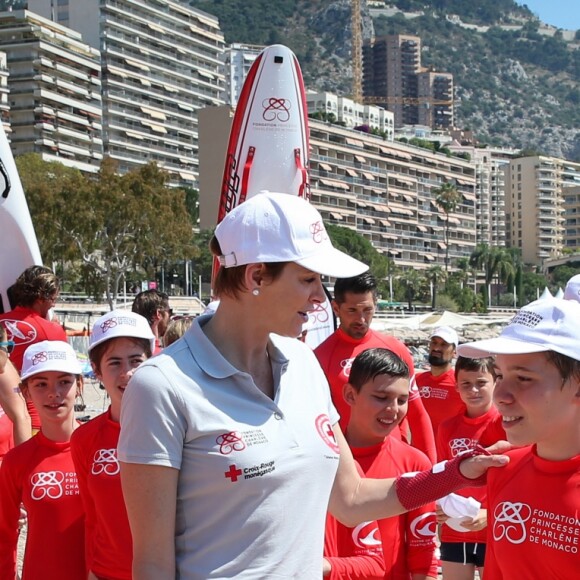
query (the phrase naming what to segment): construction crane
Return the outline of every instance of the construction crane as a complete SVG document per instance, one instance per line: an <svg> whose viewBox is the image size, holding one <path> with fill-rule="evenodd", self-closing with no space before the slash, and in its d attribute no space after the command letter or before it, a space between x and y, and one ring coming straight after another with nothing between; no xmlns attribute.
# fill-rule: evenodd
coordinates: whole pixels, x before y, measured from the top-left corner
<svg viewBox="0 0 580 580"><path fill-rule="evenodd" d="M361 103L363 98L362 85L362 30L361 5L360 0L351 0L351 11L352 9L351 20L352 51L353 85L353 101Z"/></svg>

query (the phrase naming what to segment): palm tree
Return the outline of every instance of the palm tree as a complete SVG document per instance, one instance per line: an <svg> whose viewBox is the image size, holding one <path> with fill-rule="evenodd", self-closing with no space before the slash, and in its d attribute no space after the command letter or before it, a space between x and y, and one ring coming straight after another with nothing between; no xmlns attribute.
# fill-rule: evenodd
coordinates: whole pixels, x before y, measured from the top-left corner
<svg viewBox="0 0 580 580"><path fill-rule="evenodd" d="M412 310L413 300L424 290L425 284L425 277L415 269L408 269L403 272L399 279L405 289L405 295L407 299L409 310Z"/></svg>
<svg viewBox="0 0 580 580"><path fill-rule="evenodd" d="M437 265L434 265L427 269L426 274L427 279L432 283L432 309L435 310L436 306L436 301L438 286L441 282L445 281L447 277L447 273L443 270L441 266Z"/></svg>
<svg viewBox="0 0 580 580"><path fill-rule="evenodd" d="M454 212L458 205L461 199L461 195L455 182L446 181L442 183L440 187L432 189L432 192L435 196L435 204L441 208L446 215L445 232L445 271L448 272L449 258L449 234L450 224L449 219L450 213Z"/></svg>
<svg viewBox="0 0 580 580"><path fill-rule="evenodd" d="M506 282L515 275L515 269L512 257L509 251L504 248L496 247L490 247L486 244L479 244L471 255L469 261L471 265L479 270L483 270L485 282L484 293L486 308L489 303L489 296L488 289L496 274L499 282ZM498 291L498 301L499 299L499 289Z"/></svg>

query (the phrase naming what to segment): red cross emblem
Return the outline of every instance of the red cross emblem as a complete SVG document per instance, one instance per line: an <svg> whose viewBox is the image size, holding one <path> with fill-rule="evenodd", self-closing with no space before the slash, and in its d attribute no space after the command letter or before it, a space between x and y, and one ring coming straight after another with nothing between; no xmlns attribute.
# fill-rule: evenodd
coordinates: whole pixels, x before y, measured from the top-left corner
<svg viewBox="0 0 580 580"><path fill-rule="evenodd" d="M237 482L238 478L238 477L242 475L242 470L238 469L235 465L230 465L230 466L229 470L224 473L224 477L230 478L231 482Z"/></svg>
<svg viewBox="0 0 580 580"><path fill-rule="evenodd" d="M316 428L320 436L323 440L335 453L339 453L339 447L336 440L329 417L325 414L321 414L316 418L315 423Z"/></svg>

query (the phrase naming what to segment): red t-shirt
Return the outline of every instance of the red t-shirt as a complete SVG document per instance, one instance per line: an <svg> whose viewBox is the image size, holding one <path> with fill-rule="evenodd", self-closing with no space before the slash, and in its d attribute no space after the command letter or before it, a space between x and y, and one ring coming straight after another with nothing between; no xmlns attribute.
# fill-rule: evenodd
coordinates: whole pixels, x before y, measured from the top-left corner
<svg viewBox="0 0 580 580"><path fill-rule="evenodd" d="M67 342L66 332L58 323L49 321L41 316L35 311L29 308L18 306L11 311L0 315L0 322L5 328L7 332L7 338L15 343L14 349L10 355L10 360L20 374L21 373L24 351L32 344L46 340ZM31 401L27 401L28 412L31 418L32 428L38 430L41 425L39 416Z"/></svg>
<svg viewBox="0 0 580 580"><path fill-rule="evenodd" d="M385 571L381 539L377 521L364 522L353 528L348 528L337 521L332 515L328 512L325 529L324 557L331 563L330 580L374 580L383 579ZM358 462L356 466L360 475L365 476Z"/></svg>
<svg viewBox="0 0 580 580"><path fill-rule="evenodd" d="M13 430L13 424L9 417L5 413L0 405L0 463L7 452L14 447Z"/></svg>
<svg viewBox="0 0 580 580"><path fill-rule="evenodd" d="M484 575L493 580L531 579L578 580L580 567L580 455L565 461L548 461L538 457L535 448L526 447L509 452L511 460L508 465L499 469L491 469L488 473L488 536Z"/></svg>
<svg viewBox="0 0 580 580"><path fill-rule="evenodd" d="M120 424L111 420L110 410L78 428L74 433L71 440L72 455L78 476L80 491L86 515L85 522L87 567L99 577L115 580L131 580L132 552L132 539L121 487L117 449L120 431Z"/></svg>
<svg viewBox="0 0 580 580"><path fill-rule="evenodd" d="M438 457L440 461L454 458L460 452L474 448L478 443L485 448L499 441L507 439L502 424L502 417L493 405L488 412L478 418L471 418L461 414L443 421L439 427L437 438L437 447ZM475 532L459 532L444 524L441 529L441 540L445 542L453 542L486 543L486 529ZM470 487L454 492L464 497L472 497L481 503L483 508L487 508L487 495L485 487Z"/></svg>
<svg viewBox="0 0 580 580"><path fill-rule="evenodd" d="M411 380L407 420L401 424L401 432L405 439L408 427L410 427L413 446L424 452L433 463L436 458L435 442L429 418L424 408L417 389L414 383L414 366L412 357L407 347L399 340L394 337L382 334L371 330L361 339L353 339L339 328L321 344L314 351L329 382L333 402L340 415L339 424L344 433L350 417L350 407L344 399L343 388L349 377L351 365L355 357L362 352L371 348L384 348L396 354L406 363L409 368Z"/></svg>
<svg viewBox="0 0 580 580"><path fill-rule="evenodd" d="M18 524L21 502L25 506L28 518L28 531L23 566L22 580L61 580L65 579L80 580L87 577L84 555L84 514L75 471L70 452L70 442L56 442L49 440L40 432L31 439L14 448L5 456L0 472L0 579L14 578L16 573L16 550L18 538Z"/></svg>
<svg viewBox="0 0 580 580"><path fill-rule="evenodd" d="M434 376L428 371L421 373L416 376L416 382L425 409L430 417L435 438L437 438L437 433L440 423L446 419L465 412L465 406L462 401L456 388L456 383L454 369L450 370L438 376Z"/></svg>
<svg viewBox="0 0 580 580"><path fill-rule="evenodd" d="M435 554L436 547L435 542L436 524L435 505L432 503L396 517L379 520L378 524L383 547L385 571L384 578L391 580L408 580L410 574L421 574L437 577L438 560ZM392 437L386 437L383 443L375 446L362 448L352 448L353 455L359 463L367 477L380 479L393 478L405 473L430 469L432 464L423 453L407 444Z"/></svg>

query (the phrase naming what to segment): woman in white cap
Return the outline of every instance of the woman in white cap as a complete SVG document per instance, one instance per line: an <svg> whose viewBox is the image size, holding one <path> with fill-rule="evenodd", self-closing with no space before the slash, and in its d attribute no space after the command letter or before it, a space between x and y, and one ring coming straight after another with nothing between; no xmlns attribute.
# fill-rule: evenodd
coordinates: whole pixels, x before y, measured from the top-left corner
<svg viewBox="0 0 580 580"><path fill-rule="evenodd" d="M491 465L500 465L504 459L481 455L439 471L397 481L361 479L340 429L324 375L310 348L296 339L309 315L325 298L320 276L349 277L362 273L368 267L332 247L319 212L305 200L286 194L263 192L232 210L218 226L210 247L221 263L214 286L221 303L215 315L196 318L184 337L141 366L131 380L122 404L119 450L122 483L134 544L133 572L135 580L185 578L321 578L325 514L330 499L330 511L347 525L395 515L446 494L450 487L466 485L461 472L477 478Z"/></svg>
<svg viewBox="0 0 580 580"><path fill-rule="evenodd" d="M74 434L71 442L72 454L78 477L81 496L85 510L85 534L87 567L89 571L89 579L131 580L132 546L131 535L121 488L117 455L117 447L120 431L119 421L122 397L128 382L135 369L151 355L155 346L155 337L146 318L138 314L122 310L114 310L97 319L91 333L89 345L89 357L95 375L101 382L110 398L111 403L107 411L83 425Z"/></svg>
<svg viewBox="0 0 580 580"><path fill-rule="evenodd" d="M485 576L494 580L510 580L515 578L573 580L579 577L580 565L580 304L571 300L554 299L536 301L522 308L497 338L461 345L458 349L459 355L476 358L496 354L497 381L493 396L494 402L503 419L503 425L509 442L521 448L509 452L510 463L505 470L491 470L488 479L488 538L485 565Z"/></svg>
<svg viewBox="0 0 580 580"><path fill-rule="evenodd" d="M69 579L80 580L86 578L84 551L84 514L75 471L70 451L70 438L77 426L74 407L76 398L81 394L83 385L82 368L71 345L61 341L42 341L28 347L24 354L21 375L21 389L26 399L33 403L39 414L42 426L40 432L31 439L12 449L5 457L0 470L0 578L12 579L16 577L16 552L19 529L20 507L22 503L27 511L28 529L23 566L22 580L44 579L49 580Z"/></svg>

